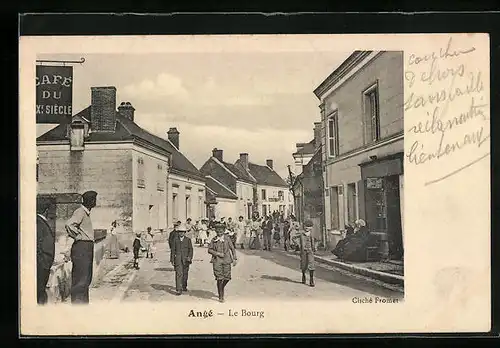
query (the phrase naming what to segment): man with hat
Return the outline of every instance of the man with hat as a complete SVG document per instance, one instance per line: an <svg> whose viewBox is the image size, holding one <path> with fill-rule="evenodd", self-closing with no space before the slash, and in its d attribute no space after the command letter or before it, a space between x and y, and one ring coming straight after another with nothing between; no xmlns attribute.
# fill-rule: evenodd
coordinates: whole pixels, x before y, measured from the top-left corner
<svg viewBox="0 0 500 348"><path fill-rule="evenodd" d="M309 285L313 287L315 286L314 281L314 275L315 265L314 252L316 251L314 239L312 235L313 222L311 220L307 220L303 223L304 228L299 235L292 238L298 241L300 253L300 263L302 274L302 283L306 285L306 271L309 271L310 279Z"/></svg>
<svg viewBox="0 0 500 348"><path fill-rule="evenodd" d="M47 298L46 287L50 274L50 270L54 260L55 252L55 231L50 226L47 219L47 213L51 203L46 199L37 197L37 215L36 219L37 223L37 304L43 304L47 303Z"/></svg>
<svg viewBox="0 0 500 348"><path fill-rule="evenodd" d="M67 222L65 226L68 235L74 240L71 249L72 272L71 303L78 303L89 304L89 289L92 279L94 251L94 231L90 216L90 212L96 205L97 192L93 191L87 191L82 196L83 201L81 206L75 210L72 216Z"/></svg>
<svg viewBox="0 0 500 348"><path fill-rule="evenodd" d="M175 235L172 241L170 260L175 269L176 289L176 295L181 295L183 291L188 291L187 286L189 267L192 262L193 254L193 249L191 239L185 235L187 231L187 226L182 223L177 226Z"/></svg>

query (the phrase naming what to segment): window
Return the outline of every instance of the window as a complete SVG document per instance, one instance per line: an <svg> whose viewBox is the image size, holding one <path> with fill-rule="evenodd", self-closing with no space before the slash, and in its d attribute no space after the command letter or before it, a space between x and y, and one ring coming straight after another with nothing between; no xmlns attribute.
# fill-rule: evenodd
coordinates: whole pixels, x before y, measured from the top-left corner
<svg viewBox="0 0 500 348"><path fill-rule="evenodd" d="M338 121L338 114L336 111L335 113L328 117L328 148L329 156L332 157L336 157L339 153L339 144Z"/></svg>
<svg viewBox="0 0 500 348"><path fill-rule="evenodd" d="M281 201L285 200L284 199L284 192L282 191L278 191L278 199Z"/></svg>
<svg viewBox="0 0 500 348"><path fill-rule="evenodd" d="M144 175L145 175L144 165L144 161L142 157L139 157L137 161L138 165L137 170L137 186L140 188L145 188L145 179Z"/></svg>
<svg viewBox="0 0 500 348"><path fill-rule="evenodd" d="M160 191L164 191L164 183L163 168L162 164L158 164L157 167L157 190Z"/></svg>
<svg viewBox="0 0 500 348"><path fill-rule="evenodd" d="M262 200L266 200L266 191L267 190L263 189L261 191L261 196Z"/></svg>
<svg viewBox="0 0 500 348"><path fill-rule="evenodd" d="M84 124L80 122L75 122L71 124L70 131L71 131L70 136L70 144L71 150L83 150L84 148Z"/></svg>
<svg viewBox="0 0 500 348"><path fill-rule="evenodd" d="M186 216L186 220L191 217L191 200L189 195L187 195L185 199L185 206Z"/></svg>
<svg viewBox="0 0 500 348"><path fill-rule="evenodd" d="M380 139L380 123L378 95L378 85L376 84L364 91L365 118L367 138L372 142L376 141Z"/></svg>
<svg viewBox="0 0 500 348"><path fill-rule="evenodd" d="M172 204L172 216L173 222L176 222L178 219L178 195L174 193L173 195Z"/></svg>
<svg viewBox="0 0 500 348"><path fill-rule="evenodd" d="M340 225L339 220L339 200L338 187L330 187L330 211L331 229L335 229L338 230Z"/></svg>

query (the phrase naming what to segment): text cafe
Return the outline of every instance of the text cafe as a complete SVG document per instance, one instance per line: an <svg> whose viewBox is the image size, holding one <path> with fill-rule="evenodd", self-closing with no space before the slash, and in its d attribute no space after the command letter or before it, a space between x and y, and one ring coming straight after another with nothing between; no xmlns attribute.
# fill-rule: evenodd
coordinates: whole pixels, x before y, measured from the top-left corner
<svg viewBox="0 0 500 348"><path fill-rule="evenodd" d="M72 67L62 66L48 66L38 65L36 69L36 109L37 123L60 123L65 122L71 118L72 114L72 98L73 72Z"/></svg>

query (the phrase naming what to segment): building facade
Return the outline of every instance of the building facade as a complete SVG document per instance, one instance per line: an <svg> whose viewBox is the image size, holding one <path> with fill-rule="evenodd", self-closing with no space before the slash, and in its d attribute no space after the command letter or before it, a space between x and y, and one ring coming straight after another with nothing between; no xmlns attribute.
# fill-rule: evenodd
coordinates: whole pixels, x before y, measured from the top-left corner
<svg viewBox="0 0 500 348"><path fill-rule="evenodd" d="M340 237L340 232L347 222L352 222L359 218L364 219L371 231L380 237L381 245L385 248L382 252L395 260L403 257L403 185L404 181L403 162L404 143L403 136L403 52L377 51L356 51L347 58L314 92L321 102L321 127L325 217L325 225L329 242L333 246Z"/></svg>
<svg viewBox="0 0 500 348"><path fill-rule="evenodd" d="M312 233L316 240L321 242L321 245L326 246L326 237L324 231L324 190L322 164L321 127L321 123L317 122L314 125L314 139L305 146L301 146L302 144L297 144L297 152L292 155L297 162L297 158L302 159L296 167L292 183L292 192L294 196L295 214L298 221L302 223L308 219L313 221L313 229ZM303 159L307 160L304 165Z"/></svg>
<svg viewBox="0 0 500 348"><path fill-rule="evenodd" d="M223 154L223 150L215 148L212 152L212 156L208 159L200 169L200 172L216 180L227 189L220 198L226 200L228 191L233 196L237 198L233 215L221 215L228 217L230 216L235 219L242 215L246 219L250 219L252 214L254 201L253 197L254 186L257 182L249 174L237 168L234 164L224 161ZM213 199L218 200L216 194ZM212 186L213 191L215 191ZM216 208L216 210L221 210Z"/></svg>
<svg viewBox="0 0 500 348"><path fill-rule="evenodd" d="M92 87L91 92L91 105L74 116L70 124L61 124L37 138L38 163L37 168L37 194L52 197L56 201L65 202L69 204L58 204L56 210L56 231L60 234L64 234L64 224L77 205L72 198L88 190L98 191L97 205L92 211L94 229L109 229L112 221L118 220L124 228L125 240L131 239L132 232L144 231L148 226L160 230L168 228L176 218L184 218L191 213L195 216L204 215L205 207L205 178L178 149L178 131L170 140L157 137L138 126L134 121L135 108L129 103L123 103L116 109L116 89L112 87ZM172 214L176 211L178 216Z"/></svg>
<svg viewBox="0 0 500 348"><path fill-rule="evenodd" d="M289 190L289 186L279 175L273 168L273 160L270 159L266 160L266 165L259 165L249 162L249 158L247 153L241 153L239 158L235 163L237 169L246 173L254 181L253 188L253 203L252 207L253 211L259 212L260 216L272 214L275 211L282 213L285 217L293 213L294 209L293 196Z"/></svg>

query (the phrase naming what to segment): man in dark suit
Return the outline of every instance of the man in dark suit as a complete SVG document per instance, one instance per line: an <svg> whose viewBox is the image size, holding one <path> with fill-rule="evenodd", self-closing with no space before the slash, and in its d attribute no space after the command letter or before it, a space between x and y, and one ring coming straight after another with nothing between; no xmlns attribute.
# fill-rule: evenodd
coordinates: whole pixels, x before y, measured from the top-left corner
<svg viewBox="0 0 500 348"><path fill-rule="evenodd" d="M191 239L184 235L186 234L187 228L184 224L180 224L176 230L177 232L172 241L170 260L175 269L176 277L176 294L181 295L183 291L187 291L187 286L189 267L192 262L193 254L193 249Z"/></svg>
<svg viewBox="0 0 500 348"><path fill-rule="evenodd" d="M55 252L55 232L50 226L47 219L47 215L50 203L47 199L37 198L37 215L36 219L37 223L37 300L38 304L43 304L47 303L47 297L46 288L50 273L50 270L54 260Z"/></svg>
<svg viewBox="0 0 500 348"><path fill-rule="evenodd" d="M173 226L173 230L170 233L168 239L169 248L172 249L172 244L174 239L177 234L177 228L181 223L181 221L176 221Z"/></svg>

